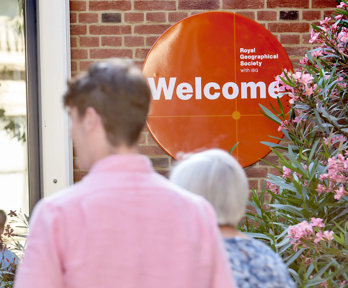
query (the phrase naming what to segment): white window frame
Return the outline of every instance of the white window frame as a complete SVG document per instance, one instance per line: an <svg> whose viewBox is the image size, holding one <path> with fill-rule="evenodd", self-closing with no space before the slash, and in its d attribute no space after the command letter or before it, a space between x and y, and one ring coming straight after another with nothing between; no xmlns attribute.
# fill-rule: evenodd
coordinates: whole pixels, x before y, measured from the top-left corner
<svg viewBox="0 0 348 288"><path fill-rule="evenodd" d="M42 185L43 197L49 196L66 187L72 184L73 178L72 144L69 138L69 118L62 104L62 96L66 89L67 81L70 77L71 73L70 60L70 33L69 0L39 0L38 10L39 74L40 83L39 86L41 103L41 133Z"/></svg>

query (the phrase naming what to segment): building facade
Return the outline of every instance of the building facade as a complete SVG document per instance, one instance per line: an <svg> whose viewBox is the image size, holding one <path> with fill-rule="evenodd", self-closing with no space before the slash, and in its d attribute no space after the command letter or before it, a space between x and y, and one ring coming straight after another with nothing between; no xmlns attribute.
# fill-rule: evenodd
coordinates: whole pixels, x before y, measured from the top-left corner
<svg viewBox="0 0 348 288"><path fill-rule="evenodd" d="M4 192L0 195L2 204L1 209L30 211L38 200L55 192L81 179L86 172L78 168L73 153L72 143L69 139L69 120L62 106L62 95L66 88L66 80L86 70L91 62L112 57L125 57L133 59L138 66L142 67L145 57L159 36L175 23L191 15L208 11L226 11L239 14L258 22L271 32L285 48L295 68L299 61L312 46L309 42L312 24L317 24L332 12L337 5L337 0L148 0L17 0L3 0L0 4L0 112L5 111L0 117L0 141L1 149L0 182ZM166 175L175 161L156 144L149 132L145 129L142 133L139 144L140 152L150 157L156 170ZM251 187L259 189L268 173L275 172L271 167L260 161L246 168ZM270 153L263 159L273 163L277 158ZM19 129L4 129L10 123L15 123Z"/></svg>
<svg viewBox="0 0 348 288"><path fill-rule="evenodd" d="M150 0L114 1L70 0L70 20L71 68L72 76L86 70L91 62L111 57L126 57L132 59L141 67L146 56L155 41L164 31L177 22L191 15L208 11L227 11L239 14L249 18L261 24L274 35L286 50L295 68L308 49L314 47L309 43L311 24L318 24L324 17L329 16L337 5L337 0L247 0L243 1L233 0L174 0L154 1ZM146 129L142 134L139 146L140 152L150 156L157 171L166 175L173 163L173 159L164 152L153 139ZM251 187L260 189L264 178L271 172L276 173L271 167L260 161L246 169ZM78 181L86 172L74 167L74 180ZM263 159L273 163L278 158L270 154Z"/></svg>

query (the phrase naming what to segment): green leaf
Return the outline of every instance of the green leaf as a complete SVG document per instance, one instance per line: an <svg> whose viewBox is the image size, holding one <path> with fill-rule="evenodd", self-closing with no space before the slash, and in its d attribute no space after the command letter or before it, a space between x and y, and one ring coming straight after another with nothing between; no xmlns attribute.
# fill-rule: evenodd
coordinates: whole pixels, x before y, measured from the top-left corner
<svg viewBox="0 0 348 288"><path fill-rule="evenodd" d="M286 265L289 266L302 254L305 249L303 248L301 248L301 249L297 251L294 255L289 255L291 256L287 258L286 261Z"/></svg>
<svg viewBox="0 0 348 288"><path fill-rule="evenodd" d="M293 183L286 183L286 181L280 177L279 176L269 175L270 179L269 183L270 182L278 186L282 189L284 190L288 190L292 191L296 193L298 190L295 188Z"/></svg>
<svg viewBox="0 0 348 288"><path fill-rule="evenodd" d="M269 204L269 206L277 209L286 211L300 217L303 217L302 210L302 208L299 208L291 205L281 204Z"/></svg>
<svg viewBox="0 0 348 288"><path fill-rule="evenodd" d="M293 77L294 76L290 75L292 77L291 80L289 76L288 73L286 73L283 69L283 75L285 76L286 80L282 77L279 78L287 85L293 87L295 87L296 84L295 84L293 80L294 80ZM291 73L293 73L293 71L288 71Z"/></svg>
<svg viewBox="0 0 348 288"><path fill-rule="evenodd" d="M282 241L276 244L276 247L281 247L285 245L290 243L291 244L289 241L290 241L290 239L285 237Z"/></svg>
<svg viewBox="0 0 348 288"><path fill-rule="evenodd" d="M245 232L246 235L252 237L252 238L261 239L265 239L271 241L273 241L271 240L273 239L268 236L264 234L258 233L253 233Z"/></svg>
<svg viewBox="0 0 348 288"><path fill-rule="evenodd" d="M268 109L264 106L261 104L258 105L260 106L262 110L264 115L268 118L280 125L282 121L276 116Z"/></svg>
<svg viewBox="0 0 348 288"><path fill-rule="evenodd" d="M261 141L260 143L270 147L273 148L277 148L287 150L288 147L283 145L281 145L277 143L269 142L265 141Z"/></svg>
<svg viewBox="0 0 348 288"><path fill-rule="evenodd" d="M286 244L278 250L278 253L281 255L291 247L292 247L292 245L290 242Z"/></svg>
<svg viewBox="0 0 348 288"><path fill-rule="evenodd" d="M253 201L251 203L252 207L254 207L257 213L261 218L262 216L262 211L261 213L262 205L261 206L260 202L257 196L255 196L254 192L252 195L252 199ZM254 204L256 205L253 205Z"/></svg>
<svg viewBox="0 0 348 288"><path fill-rule="evenodd" d="M306 273L305 276L306 274L306 279L310 279L309 278L312 273L314 269L314 266L312 262L307 269Z"/></svg>
<svg viewBox="0 0 348 288"><path fill-rule="evenodd" d="M273 139L277 139L275 140L282 141L283 140L283 136L282 138L269 135L267 136Z"/></svg>
<svg viewBox="0 0 348 288"><path fill-rule="evenodd" d="M280 114L283 119L285 118L284 110L281 102L279 97L277 97L278 106L279 106L281 113Z"/></svg>
<svg viewBox="0 0 348 288"><path fill-rule="evenodd" d="M318 32L322 31L321 30L321 28L313 24L311 25L313 29L314 30Z"/></svg>
<svg viewBox="0 0 348 288"><path fill-rule="evenodd" d="M277 169L280 171L282 171L277 165L273 164L270 162L263 159L260 159L261 162L262 160L262 162L267 164L268 165Z"/></svg>
<svg viewBox="0 0 348 288"><path fill-rule="evenodd" d="M291 139L287 130L283 129L282 130L283 135L284 133L284 137L285 135L287 139L291 140Z"/></svg>
<svg viewBox="0 0 348 288"><path fill-rule="evenodd" d="M332 264L331 261L329 263L320 269L320 270L313 279L313 280L318 277L321 277L323 274L331 265Z"/></svg>
<svg viewBox="0 0 348 288"><path fill-rule="evenodd" d="M238 145L240 143L238 142L229 150L229 154L233 154L232 153Z"/></svg>
<svg viewBox="0 0 348 288"><path fill-rule="evenodd" d="M279 159L283 161L286 161L285 157L282 155L284 154L282 154L276 150L275 149L271 149L274 154L276 154L276 157L277 155ZM287 147L286 147L287 149L289 148Z"/></svg>
<svg viewBox="0 0 348 288"><path fill-rule="evenodd" d="M311 287L316 286L322 283L323 281L324 283L324 279L318 278L314 278L309 280L308 281L306 285L306 287Z"/></svg>
<svg viewBox="0 0 348 288"><path fill-rule="evenodd" d="M275 108L271 102L269 103L274 112L277 113L278 117L280 115L280 111L279 113L276 108Z"/></svg>

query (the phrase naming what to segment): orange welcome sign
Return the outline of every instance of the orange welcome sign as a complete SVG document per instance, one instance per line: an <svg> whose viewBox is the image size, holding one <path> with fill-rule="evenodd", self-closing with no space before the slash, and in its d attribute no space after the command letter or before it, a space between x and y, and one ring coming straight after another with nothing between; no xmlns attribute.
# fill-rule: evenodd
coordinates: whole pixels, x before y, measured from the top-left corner
<svg viewBox="0 0 348 288"><path fill-rule="evenodd" d="M178 152L191 152L211 148L221 148L228 151L238 142L233 154L244 167L253 164L270 152L268 147L259 142L266 141L269 135L281 137L282 133L277 131L278 126L263 115L260 110L259 103L269 108L271 103L276 106L278 96L286 108L287 97L279 95L275 78L284 69L292 69L291 63L284 49L274 36L261 25L243 16L226 12L208 12L189 17L173 25L159 38L150 51L144 63L143 70L152 91L152 101L147 125L150 132L161 147L170 155L175 158Z"/></svg>

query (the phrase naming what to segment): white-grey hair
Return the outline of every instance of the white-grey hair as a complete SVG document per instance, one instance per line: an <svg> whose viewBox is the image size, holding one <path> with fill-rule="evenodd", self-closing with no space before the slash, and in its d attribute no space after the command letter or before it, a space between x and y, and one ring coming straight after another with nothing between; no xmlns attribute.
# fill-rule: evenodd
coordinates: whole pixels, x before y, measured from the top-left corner
<svg viewBox="0 0 348 288"><path fill-rule="evenodd" d="M193 154L186 159L178 162L172 170L169 177L172 182L190 191L203 197L210 202L216 211L217 219L219 225L229 225L236 226L244 215L249 195L248 179L243 169L235 158L225 151L217 149L212 149L202 152Z"/></svg>

